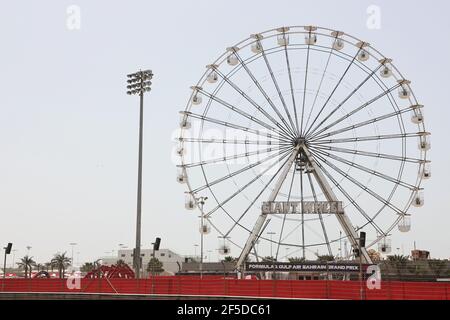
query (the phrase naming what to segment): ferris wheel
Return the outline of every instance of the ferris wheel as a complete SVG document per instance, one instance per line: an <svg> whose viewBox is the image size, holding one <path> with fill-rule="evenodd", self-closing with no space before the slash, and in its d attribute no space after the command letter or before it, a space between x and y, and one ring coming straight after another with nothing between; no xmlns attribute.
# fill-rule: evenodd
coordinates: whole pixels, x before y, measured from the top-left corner
<svg viewBox="0 0 450 320"><path fill-rule="evenodd" d="M212 231L219 237L220 253L228 254L232 248L239 253L238 268L249 256L256 260L267 255L278 261L292 257L310 258L320 254L346 258L357 252L368 262L372 261L366 249L378 244L380 252L390 252L390 234L397 225L401 232L409 231L414 208L424 205L422 181L432 176L427 152L430 148L430 135L425 128L423 107L414 96L410 83L393 64L393 60L383 55L368 43L340 31L311 26L293 26L270 30L256 34L228 48L218 59L207 65L206 70L195 86L184 111L180 112L180 133L177 139L177 153L180 157L177 180L187 185L186 208L201 210L200 232L206 234ZM358 249L361 230L367 235L368 243ZM344 251L343 243L352 249Z"/></svg>

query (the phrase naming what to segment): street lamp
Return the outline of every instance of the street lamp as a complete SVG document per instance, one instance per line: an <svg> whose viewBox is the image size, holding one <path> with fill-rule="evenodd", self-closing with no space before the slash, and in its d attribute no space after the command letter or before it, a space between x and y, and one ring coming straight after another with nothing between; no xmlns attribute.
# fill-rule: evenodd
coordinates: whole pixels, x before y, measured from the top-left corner
<svg viewBox="0 0 450 320"><path fill-rule="evenodd" d="M142 193L142 162L143 140L143 101L144 93L150 91L151 80L153 76L152 70L146 70L127 75L127 95L139 95L140 99L140 111L139 132L138 177L137 200L136 238L136 243L133 258L133 262L136 278L140 279L141 259L141 215Z"/></svg>
<svg viewBox="0 0 450 320"><path fill-rule="evenodd" d="M197 256L197 248L199 245L198 244L194 244L194 258L198 257Z"/></svg>
<svg viewBox="0 0 450 320"><path fill-rule="evenodd" d="M270 235L270 256L272 259L273 261L272 248L272 236L276 234L276 232L267 232L267 235Z"/></svg>
<svg viewBox="0 0 450 320"><path fill-rule="evenodd" d="M201 253L200 262L200 278L202 278L203 274L203 267L204 251L203 253L204 245L204 235L205 231L204 228L205 228L204 224L204 220L203 207L205 203L205 202L208 198L209 197L204 197L202 196L196 199L199 204L200 204L201 218L201 240L200 249Z"/></svg>
<svg viewBox="0 0 450 320"><path fill-rule="evenodd" d="M3 279L7 278L6 277L6 264L7 254L8 256L11 252L12 246L13 245L12 243L8 243L6 247L2 248L4 249L4 262L3 275Z"/></svg>
<svg viewBox="0 0 450 320"><path fill-rule="evenodd" d="M68 244L71 246L71 256L72 272L74 269L74 247L78 244L73 242Z"/></svg>
<svg viewBox="0 0 450 320"><path fill-rule="evenodd" d="M272 273L271 277L273 280L274 274L275 264L275 260L273 256L272 247L273 247L272 236L276 234L276 232L267 232L267 235L270 235L270 258L272 261L273 270Z"/></svg>
<svg viewBox="0 0 450 320"><path fill-rule="evenodd" d="M286 261L289 262L289 252L290 248L288 246L286 249L285 247L286 255Z"/></svg>
<svg viewBox="0 0 450 320"><path fill-rule="evenodd" d="M212 250L210 250L206 251L208 252L208 262L211 262L211 256Z"/></svg>
<svg viewBox="0 0 450 320"><path fill-rule="evenodd" d="M13 249L12 252L13 257L12 258L12 267L10 268L14 269L15 263L15 254L17 251L17 249Z"/></svg>

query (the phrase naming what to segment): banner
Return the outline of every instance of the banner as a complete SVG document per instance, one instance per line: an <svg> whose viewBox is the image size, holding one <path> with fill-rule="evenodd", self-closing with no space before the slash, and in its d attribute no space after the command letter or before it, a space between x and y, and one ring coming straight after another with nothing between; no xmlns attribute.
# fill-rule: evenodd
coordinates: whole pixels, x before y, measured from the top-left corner
<svg viewBox="0 0 450 320"><path fill-rule="evenodd" d="M356 272L360 272L360 265L357 263L332 263L334 262L326 263L316 262L294 263L283 263L277 262L273 263L269 262L247 262L245 266L247 272L256 271L267 271L290 272ZM362 270L365 271L369 265L367 264L362 264Z"/></svg>

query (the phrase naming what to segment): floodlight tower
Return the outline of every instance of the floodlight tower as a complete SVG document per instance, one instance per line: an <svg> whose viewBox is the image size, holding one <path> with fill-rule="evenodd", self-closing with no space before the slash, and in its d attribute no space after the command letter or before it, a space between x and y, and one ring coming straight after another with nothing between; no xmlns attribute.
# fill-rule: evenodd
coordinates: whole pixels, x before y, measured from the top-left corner
<svg viewBox="0 0 450 320"><path fill-rule="evenodd" d="M141 247L141 214L142 192L142 161L143 139L143 103L144 93L150 91L151 81L153 74L151 70L145 70L130 74L127 75L127 95L139 95L140 99L140 111L139 134L139 143L138 166L138 177L137 200L136 238L136 244L133 257L133 264L135 271L136 278L140 279L141 259L140 249Z"/></svg>

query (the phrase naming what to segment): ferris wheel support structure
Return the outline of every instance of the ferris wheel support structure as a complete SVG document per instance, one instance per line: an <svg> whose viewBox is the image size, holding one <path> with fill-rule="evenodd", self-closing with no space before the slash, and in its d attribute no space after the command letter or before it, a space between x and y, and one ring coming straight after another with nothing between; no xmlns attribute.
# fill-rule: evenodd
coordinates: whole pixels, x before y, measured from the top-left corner
<svg viewBox="0 0 450 320"><path fill-rule="evenodd" d="M298 154L303 154L311 167L313 175L317 181L327 201L332 202L338 202L338 199L317 165L313 157L303 142L298 142L287 162L285 164L282 172L267 202L274 202L286 178L297 158ZM371 264L372 261L365 247L360 247L359 242L359 238L347 215L343 212L336 214L337 219L347 236L353 249L358 252L359 255L362 255L362 262ZM255 242L259 235L267 217L267 213L261 213L256 222L237 261L236 266L236 270L242 270L243 264L246 260L251 250L254 248Z"/></svg>

